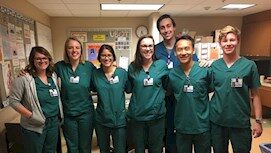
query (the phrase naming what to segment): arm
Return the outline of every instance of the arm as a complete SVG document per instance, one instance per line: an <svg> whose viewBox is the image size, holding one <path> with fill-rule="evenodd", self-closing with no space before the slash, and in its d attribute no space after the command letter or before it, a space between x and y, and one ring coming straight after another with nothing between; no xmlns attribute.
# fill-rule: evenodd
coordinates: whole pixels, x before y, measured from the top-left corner
<svg viewBox="0 0 271 153"><path fill-rule="evenodd" d="M255 117L255 119L259 119L261 122L262 118L262 107L259 94L258 88L254 88L256 89L251 89L252 105L254 109ZM262 123L260 122L255 122L253 128L252 133L254 137L255 138L260 137L262 133L263 129L262 128Z"/></svg>
<svg viewBox="0 0 271 153"><path fill-rule="evenodd" d="M24 90L24 86L23 79L20 77L15 80L13 85L11 94L9 98L9 105L19 113L23 116L27 118L31 118L32 114L32 112L25 107L21 102L25 99L23 99Z"/></svg>
<svg viewBox="0 0 271 153"><path fill-rule="evenodd" d="M30 111L22 105L17 105L13 107L15 110L23 116L27 118L31 118L32 116L32 112Z"/></svg>

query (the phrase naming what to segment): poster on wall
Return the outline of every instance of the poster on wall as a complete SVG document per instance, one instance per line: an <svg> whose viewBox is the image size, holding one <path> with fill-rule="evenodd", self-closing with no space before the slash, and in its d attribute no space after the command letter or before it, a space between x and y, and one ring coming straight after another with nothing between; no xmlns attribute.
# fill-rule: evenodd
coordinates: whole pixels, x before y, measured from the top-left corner
<svg viewBox="0 0 271 153"><path fill-rule="evenodd" d="M7 97L9 96L12 85L13 78L12 75L12 68L11 61L7 61L3 62L2 66L3 78L6 96Z"/></svg>
<svg viewBox="0 0 271 153"><path fill-rule="evenodd" d="M16 26L15 28L16 32L16 46L19 60L20 59L25 58L25 51L23 42L23 38L22 27L20 27Z"/></svg>
<svg viewBox="0 0 271 153"><path fill-rule="evenodd" d="M78 38L83 44L86 57L86 60L91 61L94 65L99 67L100 65L97 59L99 47L103 44L108 44L112 46L115 51L117 60L121 57L128 57L128 60L129 59L131 51L132 32L132 28L73 28L69 30L69 36L74 36ZM124 68L126 64L127 65L125 61Z"/></svg>
<svg viewBox="0 0 271 153"><path fill-rule="evenodd" d="M28 24L24 24L23 27L24 32L22 33L24 33L24 37L25 43L30 44L30 26Z"/></svg>
<svg viewBox="0 0 271 153"><path fill-rule="evenodd" d="M47 50L48 50L52 57L54 55L53 52L52 38L51 31L50 27L49 27L38 22L35 22L37 33L37 45L42 46ZM35 44L35 41L34 36L33 34L33 39L31 35L31 44ZM34 34L34 30L33 33ZM33 45L32 46L33 48Z"/></svg>
<svg viewBox="0 0 271 153"><path fill-rule="evenodd" d="M223 52L218 43L199 43L195 44L195 49L196 53L200 60L215 60L221 58L223 56Z"/></svg>
<svg viewBox="0 0 271 153"><path fill-rule="evenodd" d="M3 59L3 49L2 36L0 32L0 63L2 63Z"/></svg>
<svg viewBox="0 0 271 153"><path fill-rule="evenodd" d="M75 37L82 43L87 42L87 32L71 32L71 36L74 37Z"/></svg>
<svg viewBox="0 0 271 153"><path fill-rule="evenodd" d="M4 60L7 60L12 59L12 53L10 49L9 38L8 32L8 28L6 26L0 25L1 29L2 40L3 50Z"/></svg>
<svg viewBox="0 0 271 153"><path fill-rule="evenodd" d="M99 48L105 43L86 43L86 60L87 60L93 63L96 67L100 67L100 64L98 60L97 59L98 54L99 52ZM107 43L107 44L112 46L114 50L114 44L112 43Z"/></svg>

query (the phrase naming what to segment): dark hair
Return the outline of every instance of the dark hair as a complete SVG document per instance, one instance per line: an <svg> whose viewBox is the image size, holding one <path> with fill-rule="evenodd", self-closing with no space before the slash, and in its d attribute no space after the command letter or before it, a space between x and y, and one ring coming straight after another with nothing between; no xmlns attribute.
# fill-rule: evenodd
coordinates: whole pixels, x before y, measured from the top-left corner
<svg viewBox="0 0 271 153"><path fill-rule="evenodd" d="M54 71L54 67L52 57L48 51L44 48L40 46L37 46L32 48L29 56L29 63L26 67L25 70L30 74L33 76L37 76L35 64L34 66L34 62L36 53L39 53L45 55L49 60L49 65L46 70L46 75L48 76L52 76L52 74Z"/></svg>
<svg viewBox="0 0 271 153"><path fill-rule="evenodd" d="M181 40L187 40L191 42L193 49L194 47L194 39L190 36L186 34L187 35L182 35L181 37L177 38L176 42L175 43L175 47L177 43L177 42Z"/></svg>
<svg viewBox="0 0 271 153"><path fill-rule="evenodd" d="M168 18L171 19L173 26L174 27L176 27L176 24L174 20L171 16L167 14L164 14L158 18L156 25L159 32L160 32L159 28L160 30L160 22L164 19Z"/></svg>
<svg viewBox="0 0 271 153"><path fill-rule="evenodd" d="M109 52L110 50L110 52L113 56L113 61L116 61L116 56L114 50L111 45L103 44L99 49L98 57L97 58L100 63L102 51L103 52L106 48Z"/></svg>
<svg viewBox="0 0 271 153"><path fill-rule="evenodd" d="M135 69L135 71L139 71L143 68L142 67L143 62L142 57L140 53L140 48L141 50L140 45L141 41L146 38L151 38L153 40L153 44L154 44L154 40L152 36L150 35L145 35L141 37L140 37L137 43L136 51L135 54L135 58L133 62L133 66ZM153 54L152 59L156 60L155 59L155 54ZM156 47L152 48L155 49L155 48Z"/></svg>
<svg viewBox="0 0 271 153"><path fill-rule="evenodd" d="M64 47L64 52L63 56L65 56L63 58L66 63L70 63L69 58L67 53L69 45L69 43L71 40L76 41L80 44L81 52L80 63L82 63L84 58L83 56L83 52L82 43L75 37L70 37L66 39Z"/></svg>

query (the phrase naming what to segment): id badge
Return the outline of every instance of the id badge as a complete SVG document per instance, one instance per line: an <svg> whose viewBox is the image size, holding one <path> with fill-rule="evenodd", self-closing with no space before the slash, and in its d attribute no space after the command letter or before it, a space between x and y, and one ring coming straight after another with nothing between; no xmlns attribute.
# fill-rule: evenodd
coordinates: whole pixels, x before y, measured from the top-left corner
<svg viewBox="0 0 271 153"><path fill-rule="evenodd" d="M119 82L119 77L117 76L113 77L115 78L110 78L109 82L111 83L109 84L115 84Z"/></svg>
<svg viewBox="0 0 271 153"><path fill-rule="evenodd" d="M143 84L144 82L144 86L152 86L153 84L153 78L148 78L144 79Z"/></svg>
<svg viewBox="0 0 271 153"><path fill-rule="evenodd" d="M51 97L55 97L58 96L57 90L55 89L49 89L49 92Z"/></svg>
<svg viewBox="0 0 271 153"><path fill-rule="evenodd" d="M192 93L193 91L193 86L191 85L184 85L183 91L186 92Z"/></svg>
<svg viewBox="0 0 271 153"><path fill-rule="evenodd" d="M170 61L167 63L168 69L172 69L173 67L173 63L174 62Z"/></svg>
<svg viewBox="0 0 271 153"><path fill-rule="evenodd" d="M243 79L241 78L232 78L231 81L231 87L236 87L234 88L238 87L242 87L243 83Z"/></svg>
<svg viewBox="0 0 271 153"><path fill-rule="evenodd" d="M74 76L70 77L70 83L79 83L80 78L78 77L80 76L72 77Z"/></svg>

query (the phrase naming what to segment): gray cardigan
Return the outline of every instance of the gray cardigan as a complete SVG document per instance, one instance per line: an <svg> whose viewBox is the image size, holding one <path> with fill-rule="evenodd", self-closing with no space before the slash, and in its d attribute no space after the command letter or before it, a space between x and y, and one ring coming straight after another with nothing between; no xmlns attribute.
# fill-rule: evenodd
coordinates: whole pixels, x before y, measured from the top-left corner
<svg viewBox="0 0 271 153"><path fill-rule="evenodd" d="M37 95L35 83L34 79L31 75L27 74L24 76L22 76L18 78L13 82L13 86L12 91L9 97L9 105L16 110L16 109L19 105L23 105L26 108L31 111L33 115L32 116L31 118L27 118L23 116L21 116L21 118L20 123L22 127L28 130L33 131L41 134L45 125L45 121L46 119L41 108ZM51 76L56 86L58 92L59 98L59 102L60 116L62 120L63 118L63 111L62 104L60 98L60 94L57 82L57 77L55 73Z"/></svg>

